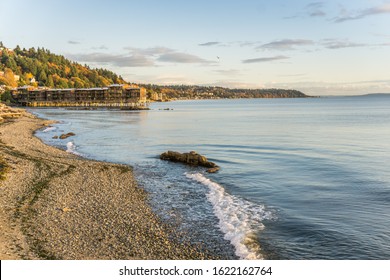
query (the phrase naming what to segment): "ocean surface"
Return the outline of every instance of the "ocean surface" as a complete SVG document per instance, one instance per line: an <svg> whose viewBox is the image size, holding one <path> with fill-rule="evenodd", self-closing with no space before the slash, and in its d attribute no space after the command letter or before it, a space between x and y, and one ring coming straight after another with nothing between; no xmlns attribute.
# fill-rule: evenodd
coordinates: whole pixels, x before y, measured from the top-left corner
<svg viewBox="0 0 390 280"><path fill-rule="evenodd" d="M185 239L227 259L390 259L390 95L374 95L355 97L330 97L306 99L256 99L181 101L151 104L150 111L71 110L61 109L36 109L30 110L41 117L60 121L51 127L36 132L44 142L88 158L133 165L138 184L150 193L150 205L159 216L182 232ZM184 152L197 151L222 167L218 173L209 174L203 169L159 160L158 155L168 150ZM77 135L61 141L51 137L72 131Z"/></svg>

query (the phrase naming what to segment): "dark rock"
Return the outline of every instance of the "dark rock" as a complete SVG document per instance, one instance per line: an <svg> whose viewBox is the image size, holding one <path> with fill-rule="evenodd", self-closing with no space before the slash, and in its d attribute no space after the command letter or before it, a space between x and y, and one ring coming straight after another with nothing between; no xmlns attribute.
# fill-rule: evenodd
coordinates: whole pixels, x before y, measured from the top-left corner
<svg viewBox="0 0 390 280"><path fill-rule="evenodd" d="M61 139L65 139L71 136L75 136L75 133L71 132L70 132L66 134L62 134L58 137Z"/></svg>
<svg viewBox="0 0 390 280"><path fill-rule="evenodd" d="M60 137L56 135L51 138L53 139L58 139Z"/></svg>
<svg viewBox="0 0 390 280"><path fill-rule="evenodd" d="M173 151L168 151L166 152L165 152L160 155L160 159L175 162L179 162L194 166L200 166L209 168L208 172L211 173L217 172L219 170L219 166L212 162L208 161L206 157L199 154L194 151L192 151L188 153L181 153Z"/></svg>

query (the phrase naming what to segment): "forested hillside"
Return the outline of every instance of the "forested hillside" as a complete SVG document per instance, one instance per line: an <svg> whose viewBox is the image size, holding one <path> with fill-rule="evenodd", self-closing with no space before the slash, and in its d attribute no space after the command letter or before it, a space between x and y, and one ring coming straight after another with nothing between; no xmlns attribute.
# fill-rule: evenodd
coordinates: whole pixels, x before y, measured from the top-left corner
<svg viewBox="0 0 390 280"><path fill-rule="evenodd" d="M14 49L7 49L0 41L0 85L5 85L13 87L26 85L39 86L46 86L52 88L79 88L100 87L118 83L126 83L121 77L111 71L104 69L93 69L86 65L82 65L71 61L67 59L63 56L54 54L43 48L36 48L22 49L18 46Z"/></svg>

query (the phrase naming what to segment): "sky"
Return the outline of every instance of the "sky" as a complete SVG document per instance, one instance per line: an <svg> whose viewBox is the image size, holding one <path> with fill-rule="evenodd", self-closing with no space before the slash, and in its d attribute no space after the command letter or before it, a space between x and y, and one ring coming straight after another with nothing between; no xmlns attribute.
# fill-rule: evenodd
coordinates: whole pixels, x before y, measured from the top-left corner
<svg viewBox="0 0 390 280"><path fill-rule="evenodd" d="M42 47L74 61L96 67L110 69L130 82L140 83L205 85L235 88L275 88L296 89L311 95L348 95L390 92L390 0L330 0L326 1L294 0L242 0L238 1L200 0L193 1L123 0L62 0L0 0L0 39L6 47L13 48L18 44L21 48Z"/></svg>

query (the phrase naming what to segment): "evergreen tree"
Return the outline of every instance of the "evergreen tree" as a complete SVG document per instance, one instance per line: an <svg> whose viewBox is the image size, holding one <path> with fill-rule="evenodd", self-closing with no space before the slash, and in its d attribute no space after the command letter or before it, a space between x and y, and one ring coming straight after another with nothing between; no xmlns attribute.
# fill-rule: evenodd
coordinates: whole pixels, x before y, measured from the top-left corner
<svg viewBox="0 0 390 280"><path fill-rule="evenodd" d="M45 85L45 84L47 80L47 76L46 73L44 69L42 69L39 74L38 77L37 76L39 82L43 84L41 85Z"/></svg>
<svg viewBox="0 0 390 280"><path fill-rule="evenodd" d="M49 75L47 80L46 85L47 87L54 88L54 83L52 75Z"/></svg>

